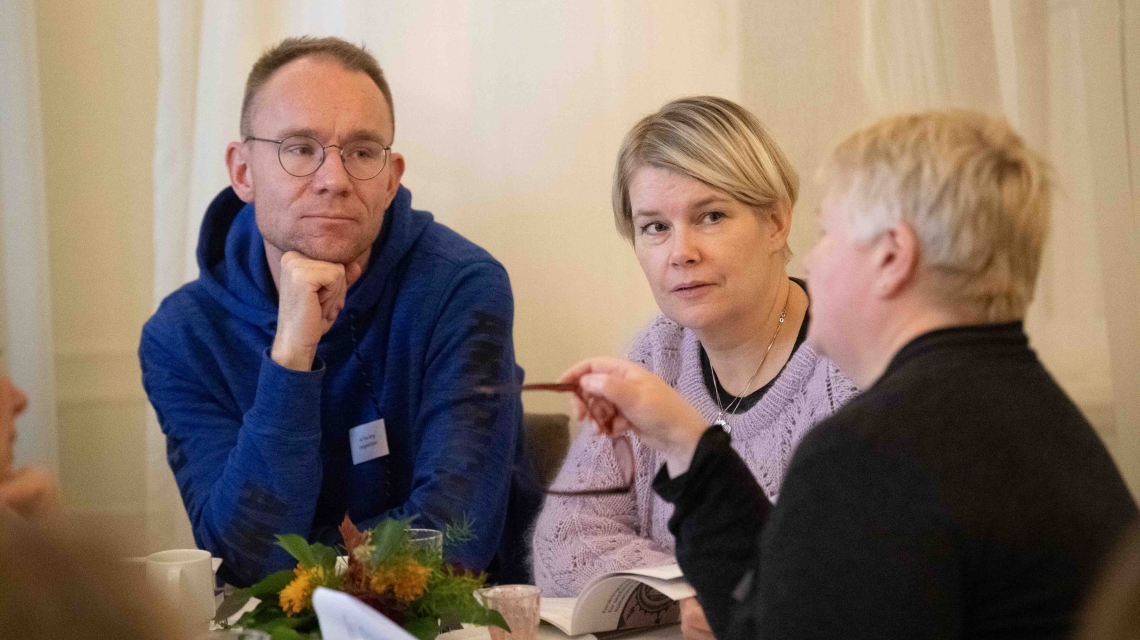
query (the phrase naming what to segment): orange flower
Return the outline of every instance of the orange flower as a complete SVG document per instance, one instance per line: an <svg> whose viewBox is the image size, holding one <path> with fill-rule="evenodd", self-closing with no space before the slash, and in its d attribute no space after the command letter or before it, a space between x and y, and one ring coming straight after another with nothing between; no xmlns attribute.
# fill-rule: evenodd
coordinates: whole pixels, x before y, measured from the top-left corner
<svg viewBox="0 0 1140 640"><path fill-rule="evenodd" d="M303 568L299 566L294 569L295 577L279 594L279 603L282 609L290 616L299 613L312 606L312 594L316 586L320 585L325 580L325 573L322 567Z"/></svg>
<svg viewBox="0 0 1140 640"><path fill-rule="evenodd" d="M370 583L371 589L377 593L382 594L390 590L399 601L406 602L412 602L421 596L426 589L430 570L411 558L407 558L391 566L377 568L372 577Z"/></svg>

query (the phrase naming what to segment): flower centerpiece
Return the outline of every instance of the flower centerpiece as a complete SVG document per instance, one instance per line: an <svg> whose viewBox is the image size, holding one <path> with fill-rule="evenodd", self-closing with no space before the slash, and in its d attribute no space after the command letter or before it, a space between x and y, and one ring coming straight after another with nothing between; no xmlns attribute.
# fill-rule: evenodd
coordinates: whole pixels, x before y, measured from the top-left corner
<svg viewBox="0 0 1140 640"><path fill-rule="evenodd" d="M278 544L297 560L297 567L274 573L249 588L234 590L217 610L215 621L222 625L255 597L261 601L236 621L235 626L268 632L274 640L312 640L321 638L317 618L312 606L312 594L318 586L348 593L382 613L421 640L432 640L443 630L459 622L498 626L509 630L501 615L477 602L472 592L484 586L487 576L445 563L442 548L415 544L409 534L410 520L387 520L370 530L360 531L347 516L340 528L344 541L347 562L338 565L338 551L323 544L311 544L296 534L278 536ZM446 527L443 548L470 540L472 535L467 523Z"/></svg>

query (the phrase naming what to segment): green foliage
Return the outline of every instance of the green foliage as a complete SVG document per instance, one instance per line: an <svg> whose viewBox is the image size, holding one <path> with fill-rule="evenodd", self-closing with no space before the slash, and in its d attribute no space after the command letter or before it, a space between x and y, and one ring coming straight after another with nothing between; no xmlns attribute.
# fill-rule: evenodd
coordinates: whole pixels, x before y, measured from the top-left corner
<svg viewBox="0 0 1140 640"><path fill-rule="evenodd" d="M408 545L408 531L410 527L411 519L403 520L386 520L380 523L371 533L369 542L372 547L371 558L372 566L375 566L389 558L397 550Z"/></svg>
<svg viewBox="0 0 1140 640"><path fill-rule="evenodd" d="M238 589L227 595L215 612L214 622L221 625L226 625L228 620L245 606L251 598L250 589Z"/></svg>
<svg viewBox="0 0 1140 640"><path fill-rule="evenodd" d="M303 537L292 534L278 536L278 543L304 568L321 567L324 571L323 579L311 575L314 585L363 594L366 602L369 593L368 579L378 567L391 567L412 559L429 570L426 589L418 599L406 605L395 600L388 600L397 607L395 611L406 615L405 628L419 640L433 640L440 632L440 621L494 625L509 631L509 627L498 612L486 609L474 598L473 592L485 585L486 576L456 570L445 562L439 549L412 544L407 533L412 522L408 520L385 520L371 531L363 532L355 553L356 571L351 578L336 573L336 550L318 543L310 544ZM270 575L251 587L233 591L218 609L216 621L223 624L254 597L261 599L254 609L244 614L235 624L240 627L265 631L275 640L320 640L319 628L315 613L310 609L290 617L279 605L280 592L296 578L294 570L283 570ZM465 515L461 521L447 526L444 533L445 547L473 541L472 523ZM371 605L383 611L383 606L373 601ZM346 517L346 525L357 531Z"/></svg>
<svg viewBox="0 0 1140 640"><path fill-rule="evenodd" d="M440 634L440 626L437 619L428 617L417 618L409 619L404 625L404 629L419 640L433 640Z"/></svg>
<svg viewBox="0 0 1140 640"><path fill-rule="evenodd" d="M464 544L475 539L473 529L474 521L468 518L467 514L463 513L461 521L453 522L445 526L444 535L444 545L446 549L450 549L457 545Z"/></svg>
<svg viewBox="0 0 1140 640"><path fill-rule="evenodd" d="M411 604L409 612L417 616L453 619L475 624L498 626L509 631L509 628L499 612L484 608L474 597L473 592L485 585L485 576L456 571L448 565L442 565L438 571L434 571L429 578L427 588L423 596Z"/></svg>
<svg viewBox="0 0 1140 640"><path fill-rule="evenodd" d="M286 640L306 639L314 636L319 638L319 629L315 613L311 611L294 616L289 616L280 608L275 600L264 599L251 611L246 613L236 622L236 626L248 629L260 630L270 634L273 639L282 638Z"/></svg>
<svg viewBox="0 0 1140 640"><path fill-rule="evenodd" d="M310 544L310 549L317 566L321 567L328 573L335 572L336 561L338 555L335 549L319 543Z"/></svg>
<svg viewBox="0 0 1140 640"><path fill-rule="evenodd" d="M318 566L318 563L306 539L296 534L277 535L277 544L284 549L304 567Z"/></svg>
<svg viewBox="0 0 1140 640"><path fill-rule="evenodd" d="M290 569L285 569L271 574L248 589L250 595L254 597L263 598L268 595L276 595L290 583L295 577L295 572Z"/></svg>
<svg viewBox="0 0 1140 640"><path fill-rule="evenodd" d="M277 595L296 577L293 570L286 569L272 574L248 588L235 590L226 597L216 611L214 621L220 624L225 624L227 620L243 608L251 598L265 599L271 596L276 603Z"/></svg>

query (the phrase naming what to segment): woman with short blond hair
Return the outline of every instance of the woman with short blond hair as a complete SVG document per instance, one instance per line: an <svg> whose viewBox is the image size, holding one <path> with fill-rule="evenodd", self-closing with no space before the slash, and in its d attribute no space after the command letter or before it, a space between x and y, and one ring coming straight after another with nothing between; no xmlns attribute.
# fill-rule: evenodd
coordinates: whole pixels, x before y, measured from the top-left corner
<svg viewBox="0 0 1140 640"><path fill-rule="evenodd" d="M666 461L652 488L675 508L669 527L677 537L678 562L697 593L711 627L721 640L839 638L1071 638L1080 604L1113 546L1137 516L1137 506L1099 437L1033 353L1021 322L1032 295L1049 216L1049 168L1004 121L971 112L947 111L897 115L858 132L839 145L826 163L821 238L807 259L814 315L808 343L833 360L864 392L806 434L789 467L778 504L771 505L725 434L657 377L629 362L602 358L579 363L563 377L598 410L608 401L611 437L631 430Z"/></svg>
<svg viewBox="0 0 1140 640"><path fill-rule="evenodd" d="M762 124L744 108L720 97L695 97L670 102L635 125L622 143L614 173L613 204L617 230L631 243L662 313L633 342L626 356L662 377L710 421L722 424L768 497L775 500L795 444L814 423L833 412L855 392L835 367L803 343L809 320L805 283L787 277L788 239L798 187L797 174ZM575 596L587 581L607 571L674 563L674 541L666 526L672 509L650 491L650 481L663 459L633 437L632 487L628 493L614 496L553 495L548 498L534 537L535 578L547 596ZM585 433L575 443L553 487L560 491L580 491L629 483L608 440ZM698 638L704 617L692 599L682 604L683 631Z"/></svg>

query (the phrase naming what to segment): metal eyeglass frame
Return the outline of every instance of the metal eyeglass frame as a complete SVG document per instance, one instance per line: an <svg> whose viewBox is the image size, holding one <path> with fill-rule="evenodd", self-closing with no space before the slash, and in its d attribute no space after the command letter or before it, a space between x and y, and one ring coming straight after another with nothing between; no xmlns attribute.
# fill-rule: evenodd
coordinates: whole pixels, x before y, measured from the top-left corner
<svg viewBox="0 0 1140 640"><path fill-rule="evenodd" d="M279 164L286 173L295 177L306 177L317 172L327 158L327 149L333 147L338 148L342 164L350 177L359 180L370 180L382 173L390 157L391 145L381 145L384 153L384 160L377 172L370 177L364 178L356 176L350 171L343 155L344 149L343 145L323 145L317 140L309 136L301 135L291 135L279 140L249 136L244 137L243 142L256 141L278 144L278 156ZM285 167L285 163L281 155L282 143L291 138L303 138L313 141L321 150L321 157L315 168L311 172L300 175L291 172Z"/></svg>

